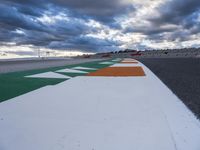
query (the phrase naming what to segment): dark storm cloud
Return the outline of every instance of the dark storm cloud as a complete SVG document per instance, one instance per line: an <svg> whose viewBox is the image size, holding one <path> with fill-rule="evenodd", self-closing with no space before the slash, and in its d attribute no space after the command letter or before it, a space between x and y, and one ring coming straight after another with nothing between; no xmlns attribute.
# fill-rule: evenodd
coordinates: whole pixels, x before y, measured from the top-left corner
<svg viewBox="0 0 200 150"><path fill-rule="evenodd" d="M162 5L159 9L160 17L156 18L152 18L150 19L153 23L158 24L172 23L173 24L180 24L186 20L184 19L186 19L195 13L199 10L200 10L200 1L198 0L172 0L174 1L170 1Z"/></svg>
<svg viewBox="0 0 200 150"><path fill-rule="evenodd" d="M47 6L51 5L53 7L60 7L65 8L71 10L71 12L74 16L75 17L79 17L83 18L83 17L87 18L87 17L95 19L99 21L106 22L114 22L115 20L114 18L118 16L134 10L134 6L129 4L131 3L125 3L121 0L102 0L98 1L90 0L3 0L3 4L4 3L8 5L13 5L17 6L20 11L27 14L34 15L40 15L40 11L38 14L39 7L44 9L48 7Z"/></svg>
<svg viewBox="0 0 200 150"><path fill-rule="evenodd" d="M147 26L135 27L131 26L124 29L123 32L124 33L141 33L145 35L149 35L149 36L162 33L168 32L172 32L176 30L178 28L174 26L163 27L159 26L161 27L158 26L148 25L148 28Z"/></svg>
<svg viewBox="0 0 200 150"><path fill-rule="evenodd" d="M134 10L134 8L132 5L125 3L121 3L124 1L120 0L100 0L96 1L92 0L52 0L53 2L62 6L64 6L70 9L72 9L79 13L76 14L79 15L86 15L91 17L97 20L104 22L114 22L114 17Z"/></svg>
<svg viewBox="0 0 200 150"><path fill-rule="evenodd" d="M170 0L172 1L167 1L164 3L159 7L157 9L159 15L158 17L152 16L146 20L150 23L148 25L140 26L139 27L135 26L130 26L124 29L122 33L140 33L144 35L146 35L146 39L157 41L161 41L165 40L170 41L178 41L180 42L190 40L191 36L196 34L200 32L200 24L198 19L200 14L200 1L198 0Z"/></svg>
<svg viewBox="0 0 200 150"><path fill-rule="evenodd" d="M107 47L117 45L116 42L111 44L111 42L106 40L95 38L85 38L84 35L91 33L97 33L99 32L97 28L89 27L86 23L91 19L99 21L103 23L111 28L117 29L121 29L121 25L115 21L115 17L117 17L129 11L133 10L133 6L123 3L119 0L104 0L100 1L86 0L69 0L65 1L59 0L2 0L0 6L1 13L0 14L0 42L14 42L18 45L22 45L31 44L36 46L53 47L60 49L70 48L83 49L99 49L99 47ZM61 12L65 14L70 17L69 21L62 20L58 20L52 24L45 23L37 19L45 15L56 16ZM15 31L22 31L18 32Z"/></svg>
<svg viewBox="0 0 200 150"><path fill-rule="evenodd" d="M72 39L74 39L78 36L84 34L85 34L88 32L92 32L92 29L91 29L80 21L79 20L69 22L61 21L57 21L56 24L51 25L47 26L44 32L31 30L32 31L27 30L23 31L25 32L25 35L18 39L18 44L33 44L37 46L43 46L48 47L51 42L55 41L61 43L66 43L66 40L69 41ZM61 50L64 47L60 45ZM59 50L59 45L55 48L58 48Z"/></svg>
<svg viewBox="0 0 200 150"><path fill-rule="evenodd" d="M78 37L69 39L64 42L56 41L57 42L52 42L49 46L49 48L62 48L68 47L69 49L76 50L81 48L81 49L86 51L89 52L101 51L105 49L106 50L114 50L119 49L116 47L120 45L120 42L115 41L111 40L106 40L98 38L84 36L80 36Z"/></svg>
<svg viewBox="0 0 200 150"><path fill-rule="evenodd" d="M17 28L21 28L29 30L43 30L42 24L41 24L38 22L36 22L30 18L30 17L19 12L18 12L17 8L13 7L11 7L4 5L0 4L0 11L1 9L0 18L0 26L1 28L5 28L11 30L13 30Z"/></svg>
<svg viewBox="0 0 200 150"><path fill-rule="evenodd" d="M19 4L29 6L27 5L31 6L36 7L34 6L40 7L44 7L45 3L47 4L48 2L48 0L0 0L3 2L1 3L10 4Z"/></svg>
<svg viewBox="0 0 200 150"><path fill-rule="evenodd" d="M39 17L40 16L44 13L45 9L47 9L48 3L44 3L48 1L44 0L2 0L1 4L3 5L4 3L4 6L13 7L20 13L21 13L25 15L35 16Z"/></svg>
<svg viewBox="0 0 200 150"><path fill-rule="evenodd" d="M32 6L20 6L17 8L18 12L19 12L25 15L33 16L38 17L42 16L43 12L44 14L44 9L31 7Z"/></svg>
<svg viewBox="0 0 200 150"><path fill-rule="evenodd" d="M64 49L81 49L85 51L99 51L105 49L111 50L116 49L123 44L119 41L109 40L112 37L104 37L106 38L86 36L89 34L97 35L103 32L106 35L109 29L113 29L118 30L122 36L128 33L139 33L147 39L157 41L169 40L170 41L183 41L190 40L191 36L200 32L200 23L198 19L200 15L200 0L173 0L165 2L158 8L156 8L159 14L159 17L150 16L152 18L140 18L149 23L148 25L144 24L140 26L130 25L124 29L124 27L118 19L122 16L126 18L128 13L138 11L133 6L134 4L126 3L122 0L100 0L96 1L92 0L1 0L0 7L1 12L0 15L0 42L13 42L19 45L24 45L28 44L36 46L40 46L49 48ZM92 20L98 22L102 25L106 26L108 29L103 29L102 27L89 26L88 22ZM69 19L67 20L63 19L59 14L65 14L63 15ZM144 48L140 43L136 43L137 47ZM57 16L61 17L61 19L52 20ZM45 16L47 17L45 21Z"/></svg>
<svg viewBox="0 0 200 150"><path fill-rule="evenodd" d="M198 0L177 0L173 1L170 1L160 7L159 11L160 13L160 17L156 18L150 19L151 23L157 26L160 26L168 24L173 24L179 26L179 30L174 30L173 32L169 33L168 37L165 36L168 40L175 41L175 40L180 42L190 40L190 36L191 36L200 32L198 17L200 13L200 1Z"/></svg>

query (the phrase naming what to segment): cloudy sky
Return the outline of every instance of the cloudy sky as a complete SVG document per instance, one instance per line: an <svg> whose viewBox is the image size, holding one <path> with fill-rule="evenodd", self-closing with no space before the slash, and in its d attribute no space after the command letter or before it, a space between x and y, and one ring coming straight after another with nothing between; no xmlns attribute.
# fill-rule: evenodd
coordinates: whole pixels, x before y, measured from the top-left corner
<svg viewBox="0 0 200 150"><path fill-rule="evenodd" d="M193 47L200 47L200 0L0 0L0 49L1 53L5 52L22 55L32 55L38 47L42 49L58 51L102 52L115 50L119 50L127 48L138 49L142 50L147 49L172 48Z"/></svg>

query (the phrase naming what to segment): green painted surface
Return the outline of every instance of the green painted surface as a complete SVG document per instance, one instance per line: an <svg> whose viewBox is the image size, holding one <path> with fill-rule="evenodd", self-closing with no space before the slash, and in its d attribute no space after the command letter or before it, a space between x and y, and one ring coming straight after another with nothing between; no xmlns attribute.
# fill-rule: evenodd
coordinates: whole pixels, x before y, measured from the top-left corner
<svg viewBox="0 0 200 150"><path fill-rule="evenodd" d="M0 102L2 102L4 101L15 97L26 93L37 89L48 85L54 85L64 81L68 79L57 79L37 78L25 78L24 76L30 75L47 72L48 71L56 71L60 69L76 67L77 66L85 67L96 68L98 69L103 68L108 66L110 65L103 65L98 63L103 61L97 61L99 62L81 63L83 64L70 65L66 66L58 67L43 69L34 70L28 71L17 72L4 74L0 74ZM61 74L67 75L73 77L78 76L82 76L86 74L70 73L63 73ZM87 72L92 72L91 70L87 70Z"/></svg>

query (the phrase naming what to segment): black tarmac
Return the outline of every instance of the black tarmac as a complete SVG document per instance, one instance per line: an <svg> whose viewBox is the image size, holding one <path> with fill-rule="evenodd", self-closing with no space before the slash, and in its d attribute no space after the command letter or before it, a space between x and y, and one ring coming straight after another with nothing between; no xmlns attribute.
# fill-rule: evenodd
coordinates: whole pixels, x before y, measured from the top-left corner
<svg viewBox="0 0 200 150"><path fill-rule="evenodd" d="M137 59L140 61L149 68L171 89L196 116L200 119L200 58L146 58L142 59Z"/></svg>

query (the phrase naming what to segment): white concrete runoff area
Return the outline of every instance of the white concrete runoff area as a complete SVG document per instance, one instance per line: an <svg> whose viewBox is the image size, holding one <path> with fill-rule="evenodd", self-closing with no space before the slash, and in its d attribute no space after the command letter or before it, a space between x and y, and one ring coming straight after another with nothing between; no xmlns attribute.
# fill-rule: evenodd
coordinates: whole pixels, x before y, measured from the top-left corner
<svg viewBox="0 0 200 150"><path fill-rule="evenodd" d="M77 70L75 69L80 70L98 70L96 68L92 68L77 66L79 67L75 67L71 68L74 69Z"/></svg>
<svg viewBox="0 0 200 150"><path fill-rule="evenodd" d="M116 64L109 66L112 67L130 67L141 66L141 63L116 63Z"/></svg>
<svg viewBox="0 0 200 150"><path fill-rule="evenodd" d="M123 59L123 61L135 61L135 59L130 58L127 58Z"/></svg>
<svg viewBox="0 0 200 150"><path fill-rule="evenodd" d="M24 77L31 78L52 78L63 79L67 79L71 78L71 77L64 75L53 72L45 72L43 73L36 74L27 76Z"/></svg>
<svg viewBox="0 0 200 150"><path fill-rule="evenodd" d="M56 85L39 89L4 102L0 103L0 149L5 150L60 150L64 149L69 150L161 150L200 150L200 122L194 116L190 110L162 83L149 69L142 65L146 75L142 77L76 77Z"/></svg>
<svg viewBox="0 0 200 150"><path fill-rule="evenodd" d="M83 71L72 69L61 69L63 70L59 70L55 72L68 73L89 73L85 71Z"/></svg>

